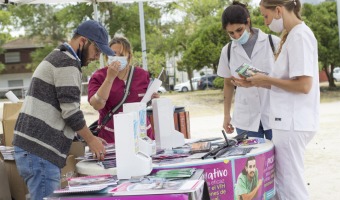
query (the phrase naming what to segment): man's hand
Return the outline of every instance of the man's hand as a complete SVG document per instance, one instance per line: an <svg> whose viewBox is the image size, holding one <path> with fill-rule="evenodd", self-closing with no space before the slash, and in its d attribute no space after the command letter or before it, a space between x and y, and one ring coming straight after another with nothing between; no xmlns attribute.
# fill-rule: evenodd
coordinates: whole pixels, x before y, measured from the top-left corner
<svg viewBox="0 0 340 200"><path fill-rule="evenodd" d="M88 142L87 143L90 149L90 150L93 154L93 158L97 158L99 160L104 160L105 154L106 156L106 151L104 145L108 144L106 142L106 141L101 138L93 136L91 140Z"/></svg>

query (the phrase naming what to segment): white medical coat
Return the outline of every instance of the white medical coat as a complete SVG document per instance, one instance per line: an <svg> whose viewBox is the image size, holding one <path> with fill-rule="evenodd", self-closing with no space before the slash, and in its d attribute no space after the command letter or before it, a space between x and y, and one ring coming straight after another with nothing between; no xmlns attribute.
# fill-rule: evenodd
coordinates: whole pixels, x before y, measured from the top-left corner
<svg viewBox="0 0 340 200"><path fill-rule="evenodd" d="M319 110L320 96L319 77L318 56L317 41L313 33L305 23L298 24L290 31L288 36L276 61L272 74L273 77L283 79L293 79L298 76L309 76L313 78L312 88L308 94L289 92L274 86L271 87L270 96L271 105L270 108L270 125L272 129L290 130L292 123L295 131L317 131L319 124Z"/></svg>
<svg viewBox="0 0 340 200"><path fill-rule="evenodd" d="M262 123L264 130L270 129L269 124L269 89L253 87L249 88L238 87L236 90L233 113L231 124L236 127L242 129L257 132L259 128L260 120ZM235 71L240 66L244 63L247 63L265 72L271 73L274 63L274 55L269 40L268 35L259 30L258 37L251 55L250 59L241 44L232 41L230 56L230 64L228 61L227 53L228 45L224 46L221 52L217 73L220 76L226 78L232 78L230 76L239 77ZM276 50L280 40L278 37L272 35L273 42Z"/></svg>

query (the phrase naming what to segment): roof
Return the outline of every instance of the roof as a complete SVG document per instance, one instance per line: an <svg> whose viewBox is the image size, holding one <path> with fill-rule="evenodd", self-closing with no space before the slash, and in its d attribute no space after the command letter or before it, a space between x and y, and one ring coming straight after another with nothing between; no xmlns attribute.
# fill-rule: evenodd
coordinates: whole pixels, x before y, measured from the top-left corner
<svg viewBox="0 0 340 200"><path fill-rule="evenodd" d="M31 48L35 48L44 47L44 46L41 40L34 38L19 38L8 42L3 45L2 48L6 50L13 49L20 49Z"/></svg>

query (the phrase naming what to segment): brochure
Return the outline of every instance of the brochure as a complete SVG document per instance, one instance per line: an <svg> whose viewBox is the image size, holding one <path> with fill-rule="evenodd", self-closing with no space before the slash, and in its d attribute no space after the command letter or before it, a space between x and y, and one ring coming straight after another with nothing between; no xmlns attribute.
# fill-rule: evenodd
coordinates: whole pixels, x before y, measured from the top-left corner
<svg viewBox="0 0 340 200"><path fill-rule="evenodd" d="M254 67L249 64L245 63L242 64L242 65L235 70L241 77L250 77L257 73L262 73L266 75L268 75L268 73Z"/></svg>
<svg viewBox="0 0 340 200"><path fill-rule="evenodd" d="M175 169L163 170L157 171L155 175L156 177L167 178L187 178L191 177L196 170L195 168L178 168L180 169Z"/></svg>
<svg viewBox="0 0 340 200"><path fill-rule="evenodd" d="M170 181L166 181L144 182L140 182L136 183L132 182L126 182L111 190L109 190L109 193L111 193L115 196L136 195L162 194L166 194L185 193L193 192L198 188L199 188L204 184L204 180L200 180L182 179L183 180Z"/></svg>
<svg viewBox="0 0 340 200"><path fill-rule="evenodd" d="M191 149L191 153L197 153L206 152L210 151L211 147L211 142L196 142L198 143L194 143L190 144Z"/></svg>
<svg viewBox="0 0 340 200"><path fill-rule="evenodd" d="M99 187L104 186L106 187L112 185L116 185L118 181L116 177L112 175L107 175L109 174L105 175L90 176L78 177L73 177L69 179L68 178L68 182L69 190L77 189L83 189Z"/></svg>

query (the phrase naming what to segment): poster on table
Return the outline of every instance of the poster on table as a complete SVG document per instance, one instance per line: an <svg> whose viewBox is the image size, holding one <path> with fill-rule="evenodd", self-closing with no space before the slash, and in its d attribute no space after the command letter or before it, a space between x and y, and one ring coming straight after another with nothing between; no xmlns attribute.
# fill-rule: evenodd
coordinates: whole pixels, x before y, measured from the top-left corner
<svg viewBox="0 0 340 200"><path fill-rule="evenodd" d="M245 157L240 159L234 160L235 169L234 178L234 199L236 200L248 198L254 200L268 200L272 198L275 194L274 185L274 156L273 151L271 151L255 156Z"/></svg>
<svg viewBox="0 0 340 200"><path fill-rule="evenodd" d="M220 162L195 166L195 168L202 169L204 169L205 178L206 184L207 182L210 198L212 200L233 200L233 193L234 195L233 188L233 177L231 161L226 159Z"/></svg>

